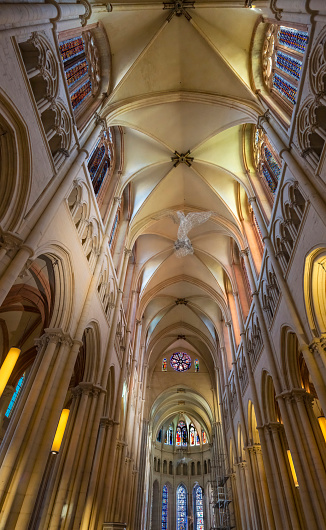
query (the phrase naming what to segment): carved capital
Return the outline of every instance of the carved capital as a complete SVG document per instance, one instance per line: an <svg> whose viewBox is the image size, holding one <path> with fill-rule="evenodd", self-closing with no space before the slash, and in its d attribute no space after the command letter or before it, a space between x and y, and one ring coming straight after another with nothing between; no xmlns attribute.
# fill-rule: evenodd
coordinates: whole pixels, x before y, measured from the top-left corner
<svg viewBox="0 0 326 530"><path fill-rule="evenodd" d="M258 117L257 124L257 128L262 130L266 133L265 129L264 128L264 124L268 123L270 115L270 112L268 108L264 114Z"/></svg>

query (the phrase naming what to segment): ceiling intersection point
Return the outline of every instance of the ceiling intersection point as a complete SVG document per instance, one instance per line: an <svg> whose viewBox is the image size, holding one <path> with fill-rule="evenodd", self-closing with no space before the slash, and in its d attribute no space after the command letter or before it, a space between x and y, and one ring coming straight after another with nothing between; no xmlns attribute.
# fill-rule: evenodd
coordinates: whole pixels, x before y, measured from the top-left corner
<svg viewBox="0 0 326 530"><path fill-rule="evenodd" d="M188 303L188 301L184 298L178 298L175 300L175 304L178 305L187 305Z"/></svg>
<svg viewBox="0 0 326 530"><path fill-rule="evenodd" d="M175 1L167 2L163 2L164 7L162 8L165 9L171 10L171 12L167 20L170 21L175 14L178 17L184 15L187 20L190 21L192 17L191 16L186 9L190 8L194 8L194 1L182 0L173 0Z"/></svg>
<svg viewBox="0 0 326 530"><path fill-rule="evenodd" d="M194 159L194 158L189 156L190 154L190 150L188 150L185 154L183 153L180 154L178 151L175 151L175 153L173 157L171 157L171 159L174 163L174 167L177 167L180 163L184 163L189 167L191 166Z"/></svg>
<svg viewBox="0 0 326 530"><path fill-rule="evenodd" d="M186 340L186 336L182 334L177 336L177 340Z"/></svg>

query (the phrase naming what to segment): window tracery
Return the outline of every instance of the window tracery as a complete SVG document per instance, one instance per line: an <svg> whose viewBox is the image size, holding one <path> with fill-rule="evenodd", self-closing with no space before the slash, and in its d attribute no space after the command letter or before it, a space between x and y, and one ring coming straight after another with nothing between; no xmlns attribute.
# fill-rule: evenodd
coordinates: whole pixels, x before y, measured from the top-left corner
<svg viewBox="0 0 326 530"><path fill-rule="evenodd" d="M170 425L166 432L165 439L165 444L169 445L173 445L173 429L172 425Z"/></svg>
<svg viewBox="0 0 326 530"><path fill-rule="evenodd" d="M274 149L268 139L267 136L263 130L257 128L255 133L254 150L254 157L257 170L262 179L264 185L268 192L269 196L272 200L276 192L281 172L282 165L280 160ZM260 231L258 224L257 223L258 230Z"/></svg>
<svg viewBox="0 0 326 530"><path fill-rule="evenodd" d="M100 61L98 52L94 37L91 31L86 31L80 35L64 40L59 43L59 47L62 60L71 101L72 107L75 112L84 109L91 96L96 97L100 84Z"/></svg>
<svg viewBox="0 0 326 530"><path fill-rule="evenodd" d="M194 530L204 530L204 523L203 502L203 493L202 489L198 484L194 489L194 501L195 507L194 511L195 517L195 523Z"/></svg>
<svg viewBox="0 0 326 530"><path fill-rule="evenodd" d="M183 352L176 352L171 356L170 360L170 364L172 368L176 371L183 372L188 370L191 366L191 358L187 353Z"/></svg>
<svg viewBox="0 0 326 530"><path fill-rule="evenodd" d="M177 530L187 530L187 491L184 485L183 486L182 484L178 486L177 493Z"/></svg>
<svg viewBox="0 0 326 530"><path fill-rule="evenodd" d="M166 485L163 486L162 495L162 530L167 530L168 526L168 489Z"/></svg>
<svg viewBox="0 0 326 530"><path fill-rule="evenodd" d="M266 86L270 92L278 101L284 109L291 113L293 106L296 102L296 97L302 66L304 55L308 41L308 32L288 27L271 24L267 31L262 53L263 78Z"/></svg>

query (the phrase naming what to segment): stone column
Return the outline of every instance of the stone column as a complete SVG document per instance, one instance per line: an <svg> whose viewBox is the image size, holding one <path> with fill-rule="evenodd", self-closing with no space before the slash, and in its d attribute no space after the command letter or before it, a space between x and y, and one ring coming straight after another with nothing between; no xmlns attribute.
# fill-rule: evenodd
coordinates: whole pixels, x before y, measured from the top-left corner
<svg viewBox="0 0 326 530"><path fill-rule="evenodd" d="M274 248L269 237L261 214L255 198L253 197L248 199L252 206L256 217L261 230L268 254L271 260L277 279L282 295L285 300L299 344L300 349L302 352L313 380L317 393L322 404L323 409L326 410L326 389L325 384L315 359L312 354L306 341L305 333L303 328L295 305L287 283L285 280L279 263L275 256ZM253 295L255 299L255 306L261 314L259 297L254 284L252 287ZM246 265L250 282L254 281L250 267L249 261L246 261ZM276 370L275 360L271 358L273 364ZM261 324L265 322L264 317L261 320ZM276 392L280 393L281 389Z"/></svg>
<svg viewBox="0 0 326 530"><path fill-rule="evenodd" d="M2 490L1 494L6 500L0 527L7 528L17 523L17 527L26 528L34 507L34 504L46 464L55 432L61 412L74 365L80 345L78 342L72 347L73 343L69 336L60 330L47 330L44 339L45 347L42 360L39 364L37 372L25 401L20 419L17 423L14 434L9 443L4 443L2 469ZM26 476L30 477L29 481L22 478Z"/></svg>

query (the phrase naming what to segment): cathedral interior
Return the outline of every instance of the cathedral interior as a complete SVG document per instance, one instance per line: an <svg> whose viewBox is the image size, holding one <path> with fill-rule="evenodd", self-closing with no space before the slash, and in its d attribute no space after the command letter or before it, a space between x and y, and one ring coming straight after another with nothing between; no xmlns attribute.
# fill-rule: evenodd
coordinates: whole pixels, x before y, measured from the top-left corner
<svg viewBox="0 0 326 530"><path fill-rule="evenodd" d="M0 0L0 530L326 530L326 0L112 0Z"/></svg>

